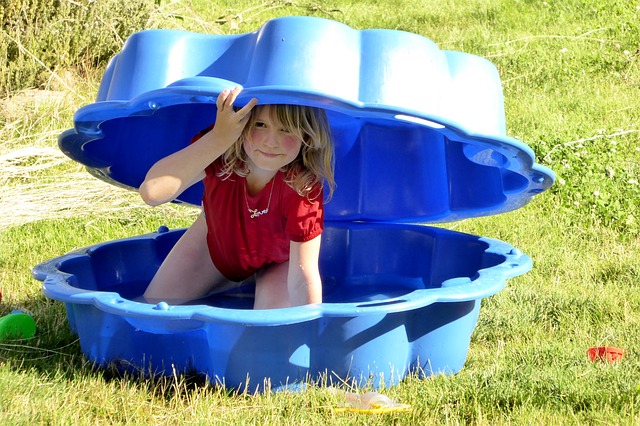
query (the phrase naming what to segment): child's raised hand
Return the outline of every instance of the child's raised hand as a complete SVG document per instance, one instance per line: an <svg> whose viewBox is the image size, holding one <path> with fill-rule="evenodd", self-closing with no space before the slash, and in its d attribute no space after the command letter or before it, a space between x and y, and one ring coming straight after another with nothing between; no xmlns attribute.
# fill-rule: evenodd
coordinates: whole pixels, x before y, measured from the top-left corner
<svg viewBox="0 0 640 426"><path fill-rule="evenodd" d="M231 90L227 89L223 90L219 95L216 102L217 110L217 117L213 131L216 133L217 138L224 138L230 145L239 138L248 120L250 112L257 103L257 99L253 98L243 107L236 111L233 106L234 102L242 89L238 86Z"/></svg>

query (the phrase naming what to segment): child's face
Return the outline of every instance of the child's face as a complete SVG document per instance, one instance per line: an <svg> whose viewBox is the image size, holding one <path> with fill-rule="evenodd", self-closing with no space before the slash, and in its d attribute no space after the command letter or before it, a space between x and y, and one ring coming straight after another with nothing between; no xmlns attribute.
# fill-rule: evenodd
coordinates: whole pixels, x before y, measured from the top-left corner
<svg viewBox="0 0 640 426"><path fill-rule="evenodd" d="M249 137L244 140L243 147L247 155L250 167L256 167L263 170L276 172L296 159L301 148L302 141L282 128L281 123L275 122L271 117L269 105L264 105L259 111L254 125L250 131Z"/></svg>

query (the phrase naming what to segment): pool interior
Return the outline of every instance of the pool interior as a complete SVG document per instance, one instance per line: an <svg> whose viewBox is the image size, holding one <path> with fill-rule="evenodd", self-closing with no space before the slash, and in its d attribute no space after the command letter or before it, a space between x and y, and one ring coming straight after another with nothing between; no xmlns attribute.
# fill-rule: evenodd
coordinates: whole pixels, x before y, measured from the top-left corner
<svg viewBox="0 0 640 426"><path fill-rule="evenodd" d="M490 268L505 261L505 255L487 252L488 244L478 237L419 225L401 225L348 224L334 223L325 228L320 258L320 268L323 284L323 303L346 303L369 302L390 303L415 290L441 288L444 281L454 278L474 278L481 269ZM71 286L84 290L118 293L120 297L131 300L139 299L164 258L185 230L176 230L142 237L115 241L91 247L83 254L69 257L56 266L60 271L74 276L67 280ZM234 309L251 309L253 305L254 284L246 283L240 286L188 303Z"/></svg>

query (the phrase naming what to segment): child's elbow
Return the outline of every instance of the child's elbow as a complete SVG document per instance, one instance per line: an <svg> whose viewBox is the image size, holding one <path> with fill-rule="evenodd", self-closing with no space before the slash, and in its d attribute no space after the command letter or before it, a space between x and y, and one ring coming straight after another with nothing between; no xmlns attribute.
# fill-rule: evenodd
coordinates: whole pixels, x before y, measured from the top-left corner
<svg viewBox="0 0 640 426"><path fill-rule="evenodd" d="M146 180L139 188L139 194L143 201L147 204L151 206L157 206L161 204L165 203L172 200L165 200L161 193L159 191L155 190L154 185L149 184Z"/></svg>

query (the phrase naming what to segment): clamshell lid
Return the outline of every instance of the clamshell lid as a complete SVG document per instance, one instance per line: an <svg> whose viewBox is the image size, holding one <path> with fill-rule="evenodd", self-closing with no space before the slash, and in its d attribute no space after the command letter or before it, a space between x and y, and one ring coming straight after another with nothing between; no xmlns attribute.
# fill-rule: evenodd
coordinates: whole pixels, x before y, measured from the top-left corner
<svg viewBox="0 0 640 426"><path fill-rule="evenodd" d="M238 35L211 35L169 30L147 30L132 35L106 68L95 103L79 108L74 118L74 127L59 136L59 147L71 158L85 165L92 174L110 183L135 189L142 183L148 169L158 160L186 146L193 135L215 121L215 99L224 88L244 87L235 105L243 105L255 96L261 104L287 103L326 108L335 142L337 190L326 208L326 220L444 222L511 211L524 205L535 195L549 188L554 182L553 171L536 163L533 151L525 144L506 135L503 95L498 71L491 62L471 54L440 50L432 41L415 34L392 30L356 30L332 20L304 17L286 17L269 21L257 31ZM200 182L183 193L177 201L200 205L203 188Z"/></svg>

